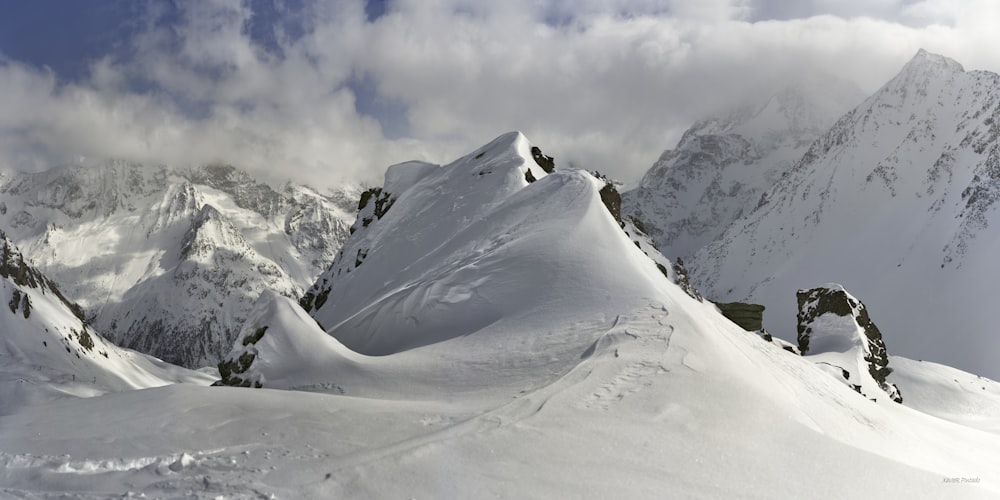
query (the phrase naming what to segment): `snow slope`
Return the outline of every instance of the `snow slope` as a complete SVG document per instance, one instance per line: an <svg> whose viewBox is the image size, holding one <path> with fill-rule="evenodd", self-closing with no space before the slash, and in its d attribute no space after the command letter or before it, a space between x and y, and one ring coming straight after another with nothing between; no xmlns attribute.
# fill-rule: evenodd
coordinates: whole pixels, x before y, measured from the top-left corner
<svg viewBox="0 0 1000 500"><path fill-rule="evenodd" d="M704 120L692 126L683 136L675 148L664 152L643 177L638 187L623 193L623 213L640 220L662 253L672 258L687 258L722 234L733 221L755 209L768 189L790 170L812 142L824 132L844 113L864 99L862 92L853 84L828 75L813 75L792 83L775 93L762 104L734 111L726 116Z"/></svg>
<svg viewBox="0 0 1000 500"><path fill-rule="evenodd" d="M885 338L898 354L913 358L927 357L996 378L1000 375L992 354L1000 352L992 297L1000 271L993 263L1000 244L995 232L1000 185L1000 117L1000 76L991 72L965 71L955 61L921 51L886 85L845 116L811 146L791 172L767 193L767 202L732 225L718 240L701 250L688 264L694 282L712 299L745 300L766 305L765 325L770 332L792 339L795 309L792 291L824 281L842 283L876 312Z"/></svg>
<svg viewBox="0 0 1000 500"><path fill-rule="evenodd" d="M900 405L871 403L814 365L727 324L711 309L674 290L675 301L660 307L642 307L621 319L574 368L548 385L521 393L490 389L488 398L450 400L415 383L400 382L399 391L412 390L412 399L357 397L285 391L176 386L39 406L0 420L0 491L12 497L64 492L167 496L252 498L397 497L636 497L755 498L796 497L867 498L873 496L989 498L997 494L996 462L1000 456L1000 440L996 436L930 417ZM135 416L111 429L104 422L111 414ZM966 479L967 483L945 483L944 478Z"/></svg>
<svg viewBox="0 0 1000 500"><path fill-rule="evenodd" d="M0 494L16 497L71 495L215 498L400 498L817 497L991 498L1000 492L1000 436L931 416L889 401L872 402L827 374L821 367L746 332L672 283L628 237L600 200L603 182L584 172L536 173L528 141L514 132L445 167L414 163L389 170L383 190L370 194L362 211L343 253L302 302L336 339L323 337L317 325L297 304L275 293L263 294L229 358L248 357L246 376L265 385L262 389L178 385L33 406L0 420ZM528 168L538 179L530 184L524 177Z"/></svg>
<svg viewBox="0 0 1000 500"><path fill-rule="evenodd" d="M70 166L33 174L19 173L5 177L0 186L0 226L31 256L33 263L59 283L70 298L82 304L96 327L118 343L187 366L214 365L231 346L242 321L263 289L274 289L291 296L299 296L329 264L348 233L349 220L353 219L355 191L347 186L342 192L323 194L303 186L288 185L277 191L231 166L213 165L192 169L176 169L114 161L91 166Z"/></svg>
<svg viewBox="0 0 1000 500"><path fill-rule="evenodd" d="M26 263L18 249L0 232L2 247L0 253L0 298L4 306L0 309L0 414L12 414L23 406L56 399L96 396L102 394L186 382L207 385L213 380L212 376L173 366L151 357L113 345L78 316L79 308L65 299L52 281Z"/></svg>
<svg viewBox="0 0 1000 500"><path fill-rule="evenodd" d="M928 414L964 425L1000 434L1000 383L950 367L927 361L916 361L892 355L890 363L894 370L888 379L898 386L907 388L903 404Z"/></svg>

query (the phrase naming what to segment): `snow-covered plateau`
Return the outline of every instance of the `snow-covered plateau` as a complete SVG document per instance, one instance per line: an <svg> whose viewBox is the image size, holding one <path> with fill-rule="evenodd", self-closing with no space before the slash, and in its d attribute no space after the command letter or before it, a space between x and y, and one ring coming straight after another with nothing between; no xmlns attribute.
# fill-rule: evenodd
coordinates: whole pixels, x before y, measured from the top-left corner
<svg viewBox="0 0 1000 500"><path fill-rule="evenodd" d="M383 186L364 192L350 236L299 303L279 291L260 292L216 373L188 371L109 345L29 266L2 267L0 393L20 395L0 413L0 497L21 498L996 498L1000 493L1000 384L934 363L887 357L903 402L860 394L811 356L800 356L739 327L684 284L683 273L655 251L635 226L616 218L616 192L609 182L584 171L558 169L520 133L508 133L446 166L410 162L388 168ZM833 311L810 324L817 329L833 322L844 339L853 371L865 371L858 361L874 352L859 329L829 319ZM198 220L221 238L230 233L210 210L200 210ZM93 349L86 349L77 332L93 330ZM198 255L203 247L190 237L183 251ZM836 352L838 342L825 342L823 352Z"/></svg>

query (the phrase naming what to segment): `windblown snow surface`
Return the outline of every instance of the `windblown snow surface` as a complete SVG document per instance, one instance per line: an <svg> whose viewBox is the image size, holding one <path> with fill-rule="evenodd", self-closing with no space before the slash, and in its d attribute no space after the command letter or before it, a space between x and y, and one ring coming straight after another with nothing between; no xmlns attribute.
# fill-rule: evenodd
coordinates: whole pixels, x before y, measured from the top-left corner
<svg viewBox="0 0 1000 500"><path fill-rule="evenodd" d="M603 182L580 170L542 174L523 135L512 132L446 167L412 163L389 168L379 217L362 209L354 236L311 292L326 298L307 315L299 305L275 293L262 294L231 355L251 360L242 374L262 383L263 390L186 384L38 404L0 418L0 496L30 498L141 495L157 498L816 498L990 498L1000 494L1000 435L931 415L942 408L947 387L913 407L865 399L814 364L747 333L670 282L627 236L600 201ZM896 381L906 397L907 381L937 380L942 371L895 361L910 375Z"/></svg>

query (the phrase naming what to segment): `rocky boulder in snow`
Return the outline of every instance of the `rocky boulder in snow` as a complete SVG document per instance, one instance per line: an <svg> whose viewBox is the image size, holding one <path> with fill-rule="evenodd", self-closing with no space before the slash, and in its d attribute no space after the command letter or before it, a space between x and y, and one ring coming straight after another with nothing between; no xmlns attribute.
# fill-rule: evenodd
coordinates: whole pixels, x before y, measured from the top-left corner
<svg viewBox="0 0 1000 500"><path fill-rule="evenodd" d="M804 356L812 355L821 358L817 362L839 369L843 378L858 392L874 399L869 382L889 395L893 401L901 402L902 398L896 386L885 381L891 371L885 345L878 327L873 323L864 304L845 290L841 285L829 284L816 288L797 291L798 309L798 341L800 353Z"/></svg>
<svg viewBox="0 0 1000 500"><path fill-rule="evenodd" d="M716 303L716 305L724 316L732 321L745 330L750 331L757 331L762 330L763 314L765 309L764 305L736 302L729 303Z"/></svg>

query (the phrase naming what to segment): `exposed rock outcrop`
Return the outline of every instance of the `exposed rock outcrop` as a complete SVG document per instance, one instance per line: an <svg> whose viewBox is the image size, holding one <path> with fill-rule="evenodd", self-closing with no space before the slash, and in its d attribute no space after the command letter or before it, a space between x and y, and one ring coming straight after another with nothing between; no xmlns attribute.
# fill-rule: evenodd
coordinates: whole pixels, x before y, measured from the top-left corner
<svg viewBox="0 0 1000 500"><path fill-rule="evenodd" d="M241 339L242 349L241 351L239 343L225 360L218 363L221 380L212 385L219 386L229 386L262 388L262 383L259 377L253 377L244 375L250 368L257 355L256 344L268 330L268 325L256 328Z"/></svg>
<svg viewBox="0 0 1000 500"><path fill-rule="evenodd" d="M12 244L4 232L0 230L0 277L10 278L13 283L19 286L37 289L44 293L51 293L71 311L80 320L86 324L86 319L82 308L77 304L69 300L64 296L55 283L34 267L28 264L19 249ZM16 290L9 305L12 312L21 311L25 318L30 317L31 303L27 294L22 295ZM17 297L17 303L12 299Z"/></svg>
<svg viewBox="0 0 1000 500"><path fill-rule="evenodd" d="M362 193L358 205L358 216L356 221L351 227L349 232L353 234L359 227L366 227L373 222L383 217L391 207L395 201L395 197L390 193L385 191L380 187L375 187L369 189Z"/></svg>
<svg viewBox="0 0 1000 500"><path fill-rule="evenodd" d="M600 197L602 202L609 212L620 226L624 227L621 214L622 198L615 185L615 183L606 176L596 171L592 174L597 178L605 183L599 192Z"/></svg>
<svg viewBox="0 0 1000 500"><path fill-rule="evenodd" d="M679 286L691 297L699 301L703 301L703 297L700 292L696 289L694 285L690 283L688 270L685 268L683 260L679 257L678 257L673 264L673 269L675 277L674 281Z"/></svg>
<svg viewBox="0 0 1000 500"><path fill-rule="evenodd" d="M254 315L244 325L230 352L218 365L221 377L214 385L242 387L332 391L343 394L341 377L356 368L359 356L351 352L332 337L326 334L316 322L291 299L271 291L265 291L254 305Z"/></svg>
<svg viewBox="0 0 1000 500"><path fill-rule="evenodd" d="M544 155L541 150L541 149L536 146L531 146L531 152L532 156L535 161L547 174L555 171L554 159L550 156Z"/></svg>

